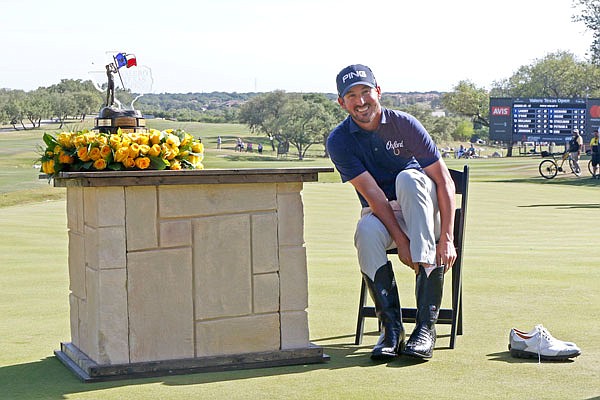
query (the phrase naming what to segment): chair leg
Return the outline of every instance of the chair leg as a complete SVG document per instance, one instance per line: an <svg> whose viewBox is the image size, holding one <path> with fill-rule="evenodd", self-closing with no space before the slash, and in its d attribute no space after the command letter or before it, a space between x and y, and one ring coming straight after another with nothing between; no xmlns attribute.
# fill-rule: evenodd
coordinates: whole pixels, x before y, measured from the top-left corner
<svg viewBox="0 0 600 400"><path fill-rule="evenodd" d="M359 304L357 322L355 337L355 345L360 345L362 341L364 326L364 307L366 303L366 285L363 279L361 279L361 286Z"/></svg>

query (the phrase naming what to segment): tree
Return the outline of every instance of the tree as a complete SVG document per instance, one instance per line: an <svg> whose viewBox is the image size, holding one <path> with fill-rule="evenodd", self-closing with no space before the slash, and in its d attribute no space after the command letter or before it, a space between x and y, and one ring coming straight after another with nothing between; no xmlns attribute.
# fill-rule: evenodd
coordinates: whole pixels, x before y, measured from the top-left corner
<svg viewBox="0 0 600 400"><path fill-rule="evenodd" d="M8 96L6 102L4 105L4 112L9 122L15 130L19 130L17 129L16 124L20 123L23 129L27 129L23 123L24 113L24 106L26 95L24 91L20 90L13 90L8 93Z"/></svg>
<svg viewBox="0 0 600 400"><path fill-rule="evenodd" d="M542 59L535 60L531 65L521 66L516 73L507 79L494 83L491 93L495 96L524 97L584 97L600 95L600 70L597 66L578 60L571 52L559 51L549 54Z"/></svg>
<svg viewBox="0 0 600 400"><path fill-rule="evenodd" d="M282 141L279 135L279 127L277 122L288 99L288 97L284 91L278 90L255 97L241 106L239 117L241 123L245 123L253 133L261 132L273 137L280 143Z"/></svg>
<svg viewBox="0 0 600 400"><path fill-rule="evenodd" d="M51 110L52 114L58 118L60 122L60 125L58 129L62 129L66 120L69 116L73 116L78 115L78 107L73 94L67 93L54 93L50 96L52 97L51 105L52 103Z"/></svg>
<svg viewBox="0 0 600 400"><path fill-rule="evenodd" d="M299 159L304 159L307 150L314 144L322 143L338 121L336 108L325 104L334 103L323 95L309 94L304 95L294 94L287 94L282 91L275 91L255 97L242 106L240 112L240 121L247 124L252 132L261 132L274 137L278 144L290 144L296 148Z"/></svg>
<svg viewBox="0 0 600 400"><path fill-rule="evenodd" d="M296 97L288 100L283 108L280 117L276 121L280 134L280 139L291 144L296 148L299 160L304 159L307 151L313 144L322 143L323 139L324 131L329 132L331 127L331 116L328 114L323 105L315 102L308 101L300 97Z"/></svg>
<svg viewBox="0 0 600 400"><path fill-rule="evenodd" d="M593 32L593 41L589 48L591 64L600 65L600 3L596 0L574 0L574 7L580 9L581 14L572 16L572 20L575 22L583 22L587 29Z"/></svg>
<svg viewBox="0 0 600 400"><path fill-rule="evenodd" d="M467 80L464 80L459 82L452 92L446 93L442 98L442 103L447 110L458 115L471 118L474 123L479 123L485 126L489 126L489 93L485 89L476 87L475 84Z"/></svg>
<svg viewBox="0 0 600 400"><path fill-rule="evenodd" d="M25 118L27 118L32 125L32 129L41 125L41 120L49 115L51 106L51 97L47 90L43 88L39 88L34 91L28 93L24 98L22 111Z"/></svg>
<svg viewBox="0 0 600 400"><path fill-rule="evenodd" d="M346 117L346 111L342 109L336 101L332 101L326 96L322 94L307 94L302 97L308 101L322 105L324 109L323 111L322 138L322 143L325 150L324 157L329 157L326 145L327 140L334 127Z"/></svg>

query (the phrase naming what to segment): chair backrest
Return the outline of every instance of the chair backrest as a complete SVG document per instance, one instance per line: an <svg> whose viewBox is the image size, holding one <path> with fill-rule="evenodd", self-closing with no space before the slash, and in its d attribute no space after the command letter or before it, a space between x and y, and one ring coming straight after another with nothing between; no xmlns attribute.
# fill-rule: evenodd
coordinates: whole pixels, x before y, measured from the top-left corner
<svg viewBox="0 0 600 400"><path fill-rule="evenodd" d="M455 212L454 235L454 243L457 253L457 261L459 269L462 261L462 256L464 244L464 233L465 229L468 198L469 172L469 166L465 164L462 171L450 169L450 173L455 185L455 193L461 195L460 205Z"/></svg>

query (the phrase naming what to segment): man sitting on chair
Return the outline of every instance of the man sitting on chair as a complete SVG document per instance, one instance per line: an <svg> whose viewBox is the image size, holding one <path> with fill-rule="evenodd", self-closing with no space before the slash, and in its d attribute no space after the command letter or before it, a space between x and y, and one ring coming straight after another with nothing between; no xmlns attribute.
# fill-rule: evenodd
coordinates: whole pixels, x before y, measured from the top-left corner
<svg viewBox="0 0 600 400"><path fill-rule="evenodd" d="M403 112L383 108L380 103L381 91L371 70L363 65L350 65L337 74L338 103L350 115L332 131L327 141L327 149L335 166L344 182L350 182L356 190L363 208L354 237L360 267L382 327L382 333L370 357L374 359L390 359L401 354L421 358L431 358L436 338L435 328L442 299L444 274L454 263L457 256L453 241L455 189L451 176L440 154L427 131L416 118ZM415 271L417 309L416 326L406 344L398 293L391 264L387 259L386 250L397 247L400 261Z"/></svg>

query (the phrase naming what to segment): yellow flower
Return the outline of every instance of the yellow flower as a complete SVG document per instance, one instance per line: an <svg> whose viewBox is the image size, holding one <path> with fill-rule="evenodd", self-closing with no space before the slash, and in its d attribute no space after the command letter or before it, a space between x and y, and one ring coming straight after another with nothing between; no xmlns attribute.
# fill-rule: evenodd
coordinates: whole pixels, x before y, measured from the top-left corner
<svg viewBox="0 0 600 400"><path fill-rule="evenodd" d="M143 155L147 155L151 148L147 144L143 144L141 145L140 146L140 153Z"/></svg>
<svg viewBox="0 0 600 400"><path fill-rule="evenodd" d="M97 135L99 136L95 136L94 139L96 143L99 143L103 145L107 145L108 144L108 140L106 136L102 135Z"/></svg>
<svg viewBox="0 0 600 400"><path fill-rule="evenodd" d="M181 146L184 146L192 142L193 140L193 136L187 133L184 133L184 138L182 142L181 141Z"/></svg>
<svg viewBox="0 0 600 400"><path fill-rule="evenodd" d="M177 160L172 160L171 162L170 160L170 165L169 169L172 170L181 170L181 165L179 161Z"/></svg>
<svg viewBox="0 0 600 400"><path fill-rule="evenodd" d="M100 149L100 153L102 158L105 159L112 153L112 150L110 146L108 145L103 145Z"/></svg>
<svg viewBox="0 0 600 400"><path fill-rule="evenodd" d="M137 143L141 145L148 145L150 141L150 139L148 135L146 134L140 134L138 138L138 139Z"/></svg>
<svg viewBox="0 0 600 400"><path fill-rule="evenodd" d="M73 140L73 144L78 148L86 145L85 140L85 136L82 134L78 134L71 140Z"/></svg>
<svg viewBox="0 0 600 400"><path fill-rule="evenodd" d="M161 138L161 132L157 130L152 130L149 137L150 139L150 143L154 144L152 145L160 144Z"/></svg>
<svg viewBox="0 0 600 400"><path fill-rule="evenodd" d="M93 167L97 170L104 170L107 166L106 160L105 160L102 158L95 160L94 164L93 162Z"/></svg>
<svg viewBox="0 0 600 400"><path fill-rule="evenodd" d="M196 153L202 153L204 152L204 148L203 143L199 142L194 142L192 146L192 151Z"/></svg>
<svg viewBox="0 0 600 400"><path fill-rule="evenodd" d="M179 137L173 134L168 134L166 141L167 144L174 146L180 146L180 141Z"/></svg>
<svg viewBox="0 0 600 400"><path fill-rule="evenodd" d="M102 158L100 150L98 147L94 147L89 151L88 155L91 160L95 161Z"/></svg>
<svg viewBox="0 0 600 400"><path fill-rule="evenodd" d="M78 148L77 152L77 156L81 161L86 162L90 160L90 158L88 154L87 147L83 146L83 147Z"/></svg>
<svg viewBox="0 0 600 400"><path fill-rule="evenodd" d="M154 144L150 149L148 153L148 155L152 156L156 156L155 157L160 155L162 150L159 144Z"/></svg>
<svg viewBox="0 0 600 400"><path fill-rule="evenodd" d="M63 152L62 151L59 155L59 160L58 160L60 164L71 164L74 162L74 158L71 156Z"/></svg>
<svg viewBox="0 0 600 400"><path fill-rule="evenodd" d="M140 145L134 142L129 146L129 157L134 158L138 157L140 150Z"/></svg>
<svg viewBox="0 0 600 400"><path fill-rule="evenodd" d="M127 158L129 154L129 147L125 146L123 146L118 149L115 154L115 161L123 163Z"/></svg>
<svg viewBox="0 0 600 400"><path fill-rule="evenodd" d="M145 169L149 168L150 164L150 159L147 157L139 157L135 159L135 166L140 169Z"/></svg>
<svg viewBox="0 0 600 400"><path fill-rule="evenodd" d="M133 158L128 157L123 161L123 165L126 167L124 168L134 168L135 166L135 162Z"/></svg>
<svg viewBox="0 0 600 400"><path fill-rule="evenodd" d="M73 148L72 137L73 134L70 132L63 132L58 135L57 140L60 145L64 148L69 149L69 148Z"/></svg>
<svg viewBox="0 0 600 400"><path fill-rule="evenodd" d="M55 163L53 159L50 159L50 160L42 162L42 170L45 174L50 175L55 173L54 164Z"/></svg>
<svg viewBox="0 0 600 400"><path fill-rule="evenodd" d="M109 139L110 146L116 149L118 149L121 145L121 137L115 134L111 134L110 137L110 141Z"/></svg>

